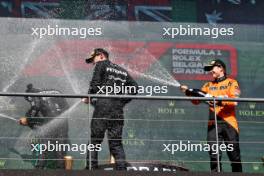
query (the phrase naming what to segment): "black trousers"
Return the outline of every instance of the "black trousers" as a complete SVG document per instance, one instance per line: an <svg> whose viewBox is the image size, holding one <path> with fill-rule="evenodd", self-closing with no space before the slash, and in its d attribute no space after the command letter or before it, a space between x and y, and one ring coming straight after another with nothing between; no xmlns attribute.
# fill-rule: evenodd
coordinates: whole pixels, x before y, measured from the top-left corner
<svg viewBox="0 0 264 176"><path fill-rule="evenodd" d="M104 138L105 132L107 132L108 141L109 145L110 153L114 156L116 163L116 170L126 170L125 152L124 151L122 143L122 134L124 122L123 118L123 112L122 108L96 106L94 111L93 116L91 123L91 144L95 145L100 144L102 143ZM91 155L91 165L92 169L97 169L98 167L98 152L96 151L90 151ZM87 157L87 164L86 169L89 169L89 152L88 150Z"/></svg>
<svg viewBox="0 0 264 176"><path fill-rule="evenodd" d="M231 162L232 172L242 172L242 167L240 154L239 139L239 135L237 131L230 125L226 122L222 120L218 120L218 136L219 144L220 146L223 142L226 146L231 145L233 146L233 151L228 151L227 149L227 154ZM216 139L216 131L215 124L210 125L212 126L208 126L208 133L207 140L210 147L212 150L213 145L217 146ZM217 166L217 155L215 151L211 150L209 152L210 158L211 164L210 162L211 170L211 171L216 172L218 167ZM222 153L220 149L219 151L219 160L220 162L221 160ZM222 170L222 166L221 162L220 163L220 170Z"/></svg>

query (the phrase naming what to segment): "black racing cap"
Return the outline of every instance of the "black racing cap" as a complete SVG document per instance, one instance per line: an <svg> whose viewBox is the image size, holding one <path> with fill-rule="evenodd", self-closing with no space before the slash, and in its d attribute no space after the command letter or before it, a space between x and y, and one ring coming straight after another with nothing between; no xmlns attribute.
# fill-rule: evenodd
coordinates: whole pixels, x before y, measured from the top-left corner
<svg viewBox="0 0 264 176"><path fill-rule="evenodd" d="M32 83L30 83L26 85L27 89L26 90L27 94L29 92L33 93L37 93L41 90L40 89L34 88L34 87Z"/></svg>
<svg viewBox="0 0 264 176"><path fill-rule="evenodd" d="M109 53L105 50L101 48L97 48L95 49L94 49L92 53L88 56L89 57L85 59L86 63L88 64L93 62L94 57L100 54L104 54L107 59L109 57Z"/></svg>
<svg viewBox="0 0 264 176"><path fill-rule="evenodd" d="M33 89L33 85L34 84L30 83L26 85L27 89L28 90L29 90Z"/></svg>
<svg viewBox="0 0 264 176"><path fill-rule="evenodd" d="M226 66L224 62L218 59L214 60L213 59L210 63L210 64L204 66L204 71L211 71L212 70L214 66L218 66L224 68L222 69L226 70Z"/></svg>

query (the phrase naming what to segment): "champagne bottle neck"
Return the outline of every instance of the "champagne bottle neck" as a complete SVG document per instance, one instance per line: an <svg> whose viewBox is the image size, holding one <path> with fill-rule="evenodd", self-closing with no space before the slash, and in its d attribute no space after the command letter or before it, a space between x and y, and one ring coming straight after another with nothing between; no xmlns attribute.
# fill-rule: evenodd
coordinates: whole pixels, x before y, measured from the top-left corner
<svg viewBox="0 0 264 176"><path fill-rule="evenodd" d="M187 96L201 97L205 97L206 95L207 94L199 89L187 89L185 93Z"/></svg>

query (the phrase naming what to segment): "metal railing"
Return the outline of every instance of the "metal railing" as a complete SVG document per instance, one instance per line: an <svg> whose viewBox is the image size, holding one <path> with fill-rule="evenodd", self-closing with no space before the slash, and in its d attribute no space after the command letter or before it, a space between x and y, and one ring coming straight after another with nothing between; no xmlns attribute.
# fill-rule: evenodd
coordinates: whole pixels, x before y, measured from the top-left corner
<svg viewBox="0 0 264 176"><path fill-rule="evenodd" d="M196 97L176 96L154 96L134 95L110 95L94 94L51 94L31 93L12 93L0 92L0 96L13 96L17 97L18 96L23 97L27 96L38 97L53 97L72 98L89 98L87 97L94 98L122 98L120 99L127 98L136 99L155 100L193 100L212 101L229 101L248 102L264 102L264 98L230 98L210 97Z"/></svg>
<svg viewBox="0 0 264 176"><path fill-rule="evenodd" d="M125 99L130 98L128 99L149 100L193 100L208 101L212 101L214 109L216 108L216 105L217 101L222 101L243 102L264 102L264 98L229 98L209 97L196 97L176 96L154 96L134 95L110 95L86 94L51 94L31 93L14 93L0 92L0 97L2 96L23 97L31 96L32 97L51 97L72 98L112 98ZM217 120L217 116L216 111L214 111L214 117L216 129L216 141L217 145L219 145L218 132ZM219 152L217 152L217 164L218 172L220 172L220 163ZM90 113L90 108L88 108L88 113ZM90 163L89 167L91 170L91 162ZM90 161L92 160L89 157ZM91 158L91 154L89 155Z"/></svg>

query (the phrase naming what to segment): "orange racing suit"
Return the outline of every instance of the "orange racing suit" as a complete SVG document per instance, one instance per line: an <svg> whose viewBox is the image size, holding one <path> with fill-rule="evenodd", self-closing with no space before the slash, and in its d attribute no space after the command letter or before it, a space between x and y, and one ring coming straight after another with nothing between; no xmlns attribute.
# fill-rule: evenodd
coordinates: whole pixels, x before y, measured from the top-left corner
<svg viewBox="0 0 264 176"><path fill-rule="evenodd" d="M225 101L219 101L217 104L215 109L217 117L218 123L218 134L216 137L216 128L214 118L214 107L212 106L209 107L209 116L208 127L207 140L209 145L212 146L216 144L216 139L218 136L219 144L223 142L227 145L232 145L234 150L228 151L227 149L227 154L231 162L232 172L242 172L242 167L240 154L239 139L239 132L238 123L235 114L235 107L237 104L237 102ZM203 91L212 96L217 97L237 98L240 94L240 90L237 81L230 78L226 78L225 76L210 82L206 83L202 88L202 92ZM211 151L209 152L211 163L210 163L212 172L217 170L217 155ZM219 149L219 158L221 162L222 152ZM220 170L222 170L222 165L220 162Z"/></svg>
<svg viewBox="0 0 264 176"><path fill-rule="evenodd" d="M211 82L207 82L202 88L201 90L209 94L214 97L231 98L238 98L240 94L240 90L238 84L239 83L235 80L230 78L223 77L219 79ZM237 102L226 101L222 101L219 105L221 106L216 106L216 115L225 121L229 124L235 129L239 132L238 124L236 119L235 112L235 107L237 104ZM211 112L214 112L214 107L210 106L210 114L215 114ZM210 117L208 125L210 126L213 123L211 123L214 118Z"/></svg>

